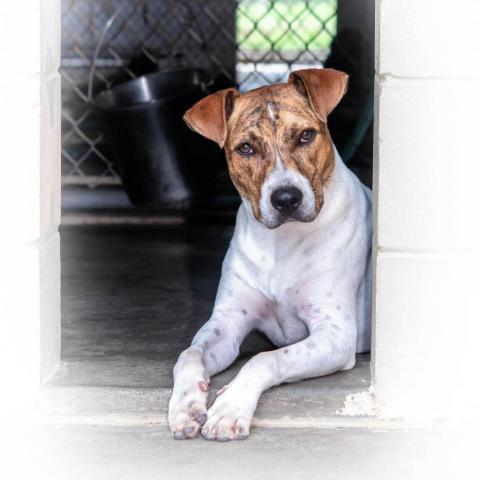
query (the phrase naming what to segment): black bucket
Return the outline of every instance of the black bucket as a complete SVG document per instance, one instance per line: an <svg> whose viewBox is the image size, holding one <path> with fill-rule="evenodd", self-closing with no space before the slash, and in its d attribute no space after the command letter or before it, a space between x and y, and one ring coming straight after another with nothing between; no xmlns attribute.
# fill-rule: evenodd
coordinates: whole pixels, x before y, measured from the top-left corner
<svg viewBox="0 0 480 480"><path fill-rule="evenodd" d="M115 165L131 202L136 205L152 207L182 205L196 197L201 197L211 192L214 181L224 160L218 147L191 131L182 120L184 112L207 94L205 83L205 72L201 70L183 68L149 74L130 81L119 84L99 94L93 102L94 107L99 110L104 123L107 136L115 157Z"/></svg>

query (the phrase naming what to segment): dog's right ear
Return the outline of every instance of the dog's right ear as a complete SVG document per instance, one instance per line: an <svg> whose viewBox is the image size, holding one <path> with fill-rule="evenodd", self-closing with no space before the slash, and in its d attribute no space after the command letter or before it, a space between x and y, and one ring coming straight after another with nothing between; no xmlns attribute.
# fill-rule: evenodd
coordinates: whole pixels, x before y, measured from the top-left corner
<svg viewBox="0 0 480 480"><path fill-rule="evenodd" d="M347 91L348 81L348 75L343 72L328 68L326 69L305 69L292 72L289 76L288 83L292 85L302 94L307 97L313 110L319 119L326 124L327 117L340 101Z"/></svg>
<svg viewBox="0 0 480 480"><path fill-rule="evenodd" d="M237 90L233 88L228 88L209 95L196 103L184 114L183 119L191 129L205 137L216 142L222 149L227 136L227 121L233 111L234 101L239 94Z"/></svg>

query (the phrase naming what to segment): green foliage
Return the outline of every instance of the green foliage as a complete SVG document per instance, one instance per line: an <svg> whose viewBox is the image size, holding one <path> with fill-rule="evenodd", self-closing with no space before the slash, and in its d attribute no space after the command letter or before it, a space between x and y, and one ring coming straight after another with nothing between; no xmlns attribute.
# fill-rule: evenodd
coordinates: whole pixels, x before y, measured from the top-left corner
<svg viewBox="0 0 480 480"><path fill-rule="evenodd" d="M241 0L238 5L237 14L237 43L242 50L266 51L272 50L279 51L328 50L336 33L336 23L337 0Z"/></svg>

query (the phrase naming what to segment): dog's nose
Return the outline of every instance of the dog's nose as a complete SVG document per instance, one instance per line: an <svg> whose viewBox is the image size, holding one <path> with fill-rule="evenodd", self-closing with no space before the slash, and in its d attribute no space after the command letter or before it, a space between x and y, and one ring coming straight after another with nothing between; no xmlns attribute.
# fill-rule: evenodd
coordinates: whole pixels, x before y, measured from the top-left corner
<svg viewBox="0 0 480 480"><path fill-rule="evenodd" d="M272 193L271 198L271 203L274 208L279 211L283 213L290 213L294 211L298 208L302 201L302 193L298 188L294 187L282 187L277 189Z"/></svg>

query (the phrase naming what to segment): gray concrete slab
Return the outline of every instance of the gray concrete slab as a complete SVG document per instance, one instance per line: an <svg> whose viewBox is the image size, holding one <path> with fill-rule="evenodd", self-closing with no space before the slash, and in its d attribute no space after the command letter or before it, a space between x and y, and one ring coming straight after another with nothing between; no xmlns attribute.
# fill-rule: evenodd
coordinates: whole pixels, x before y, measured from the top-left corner
<svg viewBox="0 0 480 480"><path fill-rule="evenodd" d="M143 426L62 425L40 428L37 437L45 478L80 479L129 479L133 480L179 478L242 480L287 479L410 479L473 479L478 472L473 433L460 437L457 431L439 428L427 431L403 431L371 430L359 428L337 429L289 429L273 428L260 431L246 440L227 443L209 442L200 438L183 441L174 440L169 437L165 427Z"/></svg>
<svg viewBox="0 0 480 480"><path fill-rule="evenodd" d="M346 421L339 412L343 411L346 395L366 391L369 381L369 363L367 359L360 359L357 367L353 370L326 377L275 387L263 394L254 417L261 425L295 421L328 422L335 416L342 424ZM50 414L72 415L95 419L101 416L118 421L127 418L129 422L144 421L158 423L165 423L167 407L171 391L171 387L125 387L94 385L76 385L66 384L58 377L44 391L45 405ZM242 362L237 362L236 365L213 379L210 394L210 402L214 399L215 391L229 381ZM113 374L121 377L123 364L119 364L112 369ZM153 367L168 368L164 363ZM346 419L351 423L352 419Z"/></svg>

